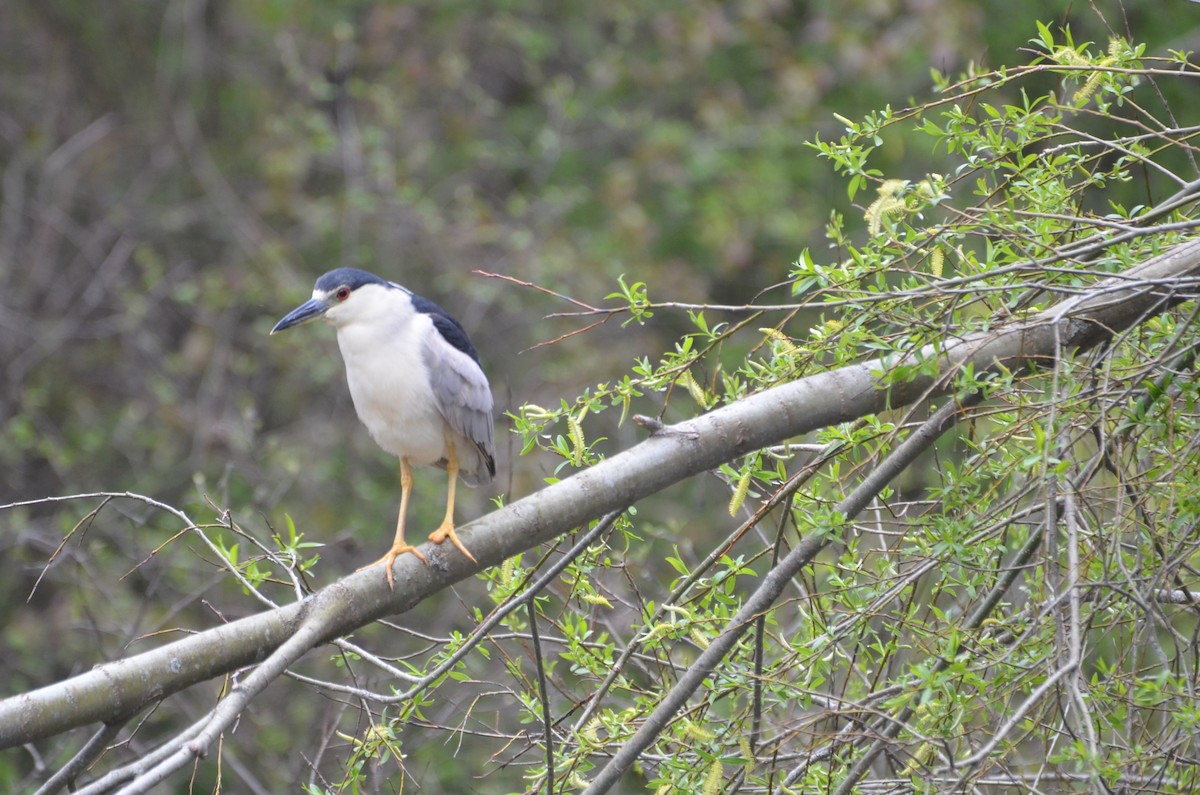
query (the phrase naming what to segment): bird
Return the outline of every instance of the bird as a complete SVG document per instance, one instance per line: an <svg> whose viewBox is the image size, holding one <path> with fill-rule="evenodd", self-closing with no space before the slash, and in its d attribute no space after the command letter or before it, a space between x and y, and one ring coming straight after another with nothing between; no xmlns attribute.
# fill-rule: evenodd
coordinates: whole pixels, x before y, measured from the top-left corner
<svg viewBox="0 0 1200 795"><path fill-rule="evenodd" d="M381 559L363 568L385 563L388 587L394 589L393 563L401 554L410 553L429 566L424 554L405 540L405 522L413 484L412 465L430 465L447 470L448 490L444 519L428 538L437 545L449 539L465 557L478 563L454 532L455 482L460 475L468 486L487 485L495 475L495 457L492 392L477 353L462 325L434 302L368 271L345 267L329 271L316 279L311 298L286 314L271 330L271 335L321 318L334 327L355 412L377 444L400 461L401 498L393 545Z"/></svg>

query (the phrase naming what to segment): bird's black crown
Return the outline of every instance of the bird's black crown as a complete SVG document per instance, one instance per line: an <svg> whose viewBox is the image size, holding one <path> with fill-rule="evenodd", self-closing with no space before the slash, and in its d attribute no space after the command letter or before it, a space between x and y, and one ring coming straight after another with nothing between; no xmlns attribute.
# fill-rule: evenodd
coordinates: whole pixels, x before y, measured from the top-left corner
<svg viewBox="0 0 1200 795"><path fill-rule="evenodd" d="M375 284L386 287L392 286L388 281L372 273L354 268L338 268L325 273L316 280L315 289L322 292L328 293L342 286L346 286L352 291L368 284Z"/></svg>

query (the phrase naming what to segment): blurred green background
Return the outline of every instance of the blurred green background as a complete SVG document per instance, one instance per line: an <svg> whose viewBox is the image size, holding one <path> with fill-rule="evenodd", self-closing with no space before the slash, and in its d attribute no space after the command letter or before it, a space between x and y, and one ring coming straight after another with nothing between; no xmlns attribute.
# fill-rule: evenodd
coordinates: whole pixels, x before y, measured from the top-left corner
<svg viewBox="0 0 1200 795"><path fill-rule="evenodd" d="M1028 62L1035 21L1071 25L1076 40L1107 41L1110 29L1148 43L1152 52L1200 48L1200 10L1182 0L1087 4L1028 0L855 0L851 2L411 2L192 2L8 0L0 37L0 503L95 491L137 491L211 522L224 508L265 536L290 513L307 539L327 543L313 581L319 585L379 556L391 534L398 493L395 461L376 448L353 415L331 329L315 327L268 339L271 324L307 296L318 274L340 265L367 268L437 300L463 323L479 349L502 412L528 402L552 406L670 346L687 319L660 312L646 327L611 324L535 349L589 321L545 317L574 307L549 295L474 272L498 272L601 306L621 275L648 283L654 300L730 303L785 299L788 266L805 246L825 252L824 227L834 208L861 224L842 183L802 142L841 134L843 117L930 99L931 71ZM9 695L139 649L146 636L178 626L197 628L258 609L185 537L120 579L182 528L178 520L134 502L113 507L82 527L35 590L46 561L96 502L34 506L0 513L5 576L0 577L0 676ZM512 500L538 488L558 462L520 452L500 421L497 481L491 489L460 494L461 518L477 516L497 494ZM295 772L266 781L303 779L305 763L290 753L288 722L313 719L301 706L279 704L263 716L258 752ZM926 142L895 140L871 164L889 176L918 179L939 164ZM445 491L441 473L420 473L410 528L435 524ZM727 502L696 485L663 522ZM0 781L16 781L36 764L29 755L0 755ZM607 428L612 450L637 441L635 427ZM210 703L215 687L194 696L196 715Z"/></svg>

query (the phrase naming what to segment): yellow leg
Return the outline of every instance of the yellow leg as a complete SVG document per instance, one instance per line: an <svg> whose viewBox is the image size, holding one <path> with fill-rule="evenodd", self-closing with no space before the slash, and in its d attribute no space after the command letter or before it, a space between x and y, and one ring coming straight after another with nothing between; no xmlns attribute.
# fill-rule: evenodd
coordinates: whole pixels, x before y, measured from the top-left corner
<svg viewBox="0 0 1200 795"><path fill-rule="evenodd" d="M436 530L429 535L429 540L436 544L442 544L448 537L461 553L473 562L477 563L476 559L464 546L455 533L453 517L457 479L459 468L453 442L448 442L447 470L449 479L447 504L445 515L442 522Z"/></svg>
<svg viewBox="0 0 1200 795"><path fill-rule="evenodd" d="M400 462L401 485L402 493L396 531L392 547L381 559L370 565L385 564L386 576L390 589L394 589L394 582L393 565L398 556L405 553L411 553L428 566L427 560L419 550L406 542L405 537L405 527L408 504L413 485L413 480L410 467L407 459L401 457Z"/></svg>

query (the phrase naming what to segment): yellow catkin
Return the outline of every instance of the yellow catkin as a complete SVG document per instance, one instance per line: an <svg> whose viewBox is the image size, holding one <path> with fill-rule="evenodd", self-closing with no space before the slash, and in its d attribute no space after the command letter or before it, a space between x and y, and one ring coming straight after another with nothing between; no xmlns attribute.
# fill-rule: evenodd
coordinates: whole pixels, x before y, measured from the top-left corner
<svg viewBox="0 0 1200 795"><path fill-rule="evenodd" d="M575 417L569 416L567 419L568 435L572 442L573 447L572 454L572 463L577 466L582 465L586 449L585 439L580 420Z"/></svg>
<svg viewBox="0 0 1200 795"><path fill-rule="evenodd" d="M554 413L536 404L528 403L523 406L522 410L526 418L532 420L545 420L553 417Z"/></svg>
<svg viewBox="0 0 1200 795"><path fill-rule="evenodd" d="M705 741L710 741L715 739L715 734L703 728L692 721L686 718L682 720L685 733L694 739Z"/></svg>
<svg viewBox="0 0 1200 795"><path fill-rule="evenodd" d="M940 278L942 275L945 256L942 248L934 248L930 258L930 271L933 276Z"/></svg>
<svg viewBox="0 0 1200 795"><path fill-rule="evenodd" d="M580 600L588 604L601 606L612 609L612 605L606 598L599 594L580 594L579 596Z"/></svg>
<svg viewBox="0 0 1200 795"><path fill-rule="evenodd" d="M912 776L929 761L932 756L933 750L932 744L925 742L918 747L905 769L901 771L900 777L904 778L908 778Z"/></svg>
<svg viewBox="0 0 1200 795"><path fill-rule="evenodd" d="M1088 102L1099 86L1104 77L1104 73L1099 71L1091 74L1088 79L1080 89L1074 95L1073 100L1076 105L1082 105Z"/></svg>
<svg viewBox="0 0 1200 795"><path fill-rule="evenodd" d="M868 231L871 236L875 236L881 231L884 218L903 211L905 207L905 201L900 196L906 185L905 180L890 179L883 182L878 189L878 198L870 204L864 214L864 218L868 221Z"/></svg>
<svg viewBox="0 0 1200 795"><path fill-rule="evenodd" d="M741 508L748 494L752 478L752 470L748 469L741 475L738 481L728 507L729 513L733 517Z"/></svg>
<svg viewBox="0 0 1200 795"><path fill-rule="evenodd" d="M1059 63L1070 66L1084 66L1088 65L1088 60L1069 47L1062 47L1052 53L1052 58Z"/></svg>
<svg viewBox="0 0 1200 795"><path fill-rule="evenodd" d="M640 640L640 644L647 645L657 640L660 635L664 635L674 627L669 623L661 623L652 627Z"/></svg>
<svg viewBox="0 0 1200 795"><path fill-rule="evenodd" d="M1103 80L1105 72L1097 71L1092 73L1082 87L1074 94L1074 100L1077 105L1083 105L1092 97ZM1111 66L1117 62L1120 53L1124 46L1124 42L1117 38L1110 38L1106 57L1100 60L1096 65L1103 68ZM1084 65L1088 64L1084 60Z"/></svg>
<svg viewBox="0 0 1200 795"><path fill-rule="evenodd" d="M690 370L684 370L677 379L677 383L679 383L685 387L695 402L702 408L707 408L707 399L703 389L691 374Z"/></svg>
<svg viewBox="0 0 1200 795"><path fill-rule="evenodd" d="M685 607L671 604L664 604L661 609L674 615L681 615L686 619L690 621L694 618L693 613Z"/></svg>
<svg viewBox="0 0 1200 795"><path fill-rule="evenodd" d="M798 348L788 336L778 329L770 327L765 327L758 330L773 343L774 343L778 354L782 356L790 356L799 353Z"/></svg>
<svg viewBox="0 0 1200 795"><path fill-rule="evenodd" d="M596 717L590 720L579 732L580 738L588 745L595 747L601 744L597 731L600 725L600 719Z"/></svg>
<svg viewBox="0 0 1200 795"><path fill-rule="evenodd" d="M720 788L724 777L724 767L722 763L719 759L715 759L709 769L707 777L702 789L702 795L716 795L720 792Z"/></svg>

